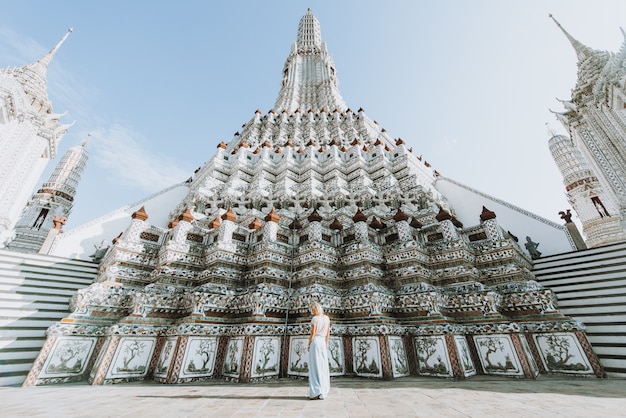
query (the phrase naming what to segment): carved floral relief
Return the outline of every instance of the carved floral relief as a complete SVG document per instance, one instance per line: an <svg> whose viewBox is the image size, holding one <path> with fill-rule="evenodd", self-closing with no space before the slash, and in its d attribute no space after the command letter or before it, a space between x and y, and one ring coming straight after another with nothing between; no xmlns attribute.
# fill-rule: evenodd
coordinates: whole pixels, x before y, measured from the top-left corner
<svg viewBox="0 0 626 418"><path fill-rule="evenodd" d="M116 352L111 366L107 374L107 379L114 378L143 377L146 375L148 366L150 361L155 344L155 338L138 338L126 337L121 339Z"/></svg>
<svg viewBox="0 0 626 418"><path fill-rule="evenodd" d="M593 371L576 337L573 333L555 333L551 334L537 334L533 335L535 340L545 367L548 372L554 372L578 374L593 374Z"/></svg>
<svg viewBox="0 0 626 418"><path fill-rule="evenodd" d="M279 371L280 338L276 337L257 337L254 346L254 354L252 368L251 377L261 377L277 375Z"/></svg>
<svg viewBox="0 0 626 418"><path fill-rule="evenodd" d="M75 338L69 337L67 338L59 338L56 342L47 361L42 370L41 378L81 375L85 370L88 361L91 356L97 338Z"/></svg>
<svg viewBox="0 0 626 418"><path fill-rule="evenodd" d="M397 336L389 336L388 339L390 349L392 368L393 377L400 377L409 375L409 370L408 361L402 338Z"/></svg>
<svg viewBox="0 0 626 418"><path fill-rule="evenodd" d="M418 363L418 373L421 375L446 376L452 376L452 369L450 363L444 336L427 336L425 337L416 337L414 341Z"/></svg>
<svg viewBox="0 0 626 418"><path fill-rule="evenodd" d="M353 363L354 371L358 376L378 377L382 377L382 368L380 356L380 350L378 338L374 337L355 337L353 341Z"/></svg>
<svg viewBox="0 0 626 418"><path fill-rule="evenodd" d="M483 369L486 374L505 375L514 375L519 376L523 375L523 371L520 365L511 340L509 335L495 335L486 336L474 336L474 340L477 348Z"/></svg>
<svg viewBox="0 0 626 418"><path fill-rule="evenodd" d="M213 372L215 360L217 341L216 337L205 338L201 337L190 337L188 341L186 352L181 373L181 377L190 377L211 376Z"/></svg>

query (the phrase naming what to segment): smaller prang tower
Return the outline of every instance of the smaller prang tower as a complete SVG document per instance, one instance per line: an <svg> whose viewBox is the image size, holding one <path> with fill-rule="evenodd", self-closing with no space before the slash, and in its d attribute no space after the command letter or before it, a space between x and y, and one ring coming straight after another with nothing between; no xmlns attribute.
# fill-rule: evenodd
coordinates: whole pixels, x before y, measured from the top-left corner
<svg viewBox="0 0 626 418"><path fill-rule="evenodd" d="M563 176L568 200L580 219L588 248L626 241L626 35L622 29L625 40L618 53L594 50L584 45L574 38L550 15L574 48L578 59L578 81L572 92L571 99L561 101L566 111L554 114L569 133L569 137L562 135L554 135L549 142L550 151Z"/></svg>
<svg viewBox="0 0 626 418"><path fill-rule="evenodd" d="M49 161L56 156L58 144L71 125L61 123L60 118L64 115L54 113L47 92L47 69L57 51L73 30L69 30L53 49L36 62L21 67L0 69L0 239L6 236L15 225L25 204L38 182Z"/></svg>
<svg viewBox="0 0 626 418"><path fill-rule="evenodd" d="M86 140L81 145L70 148L63 156L48 179L32 197L27 204L15 227L15 238L6 245L10 250L33 253L47 253L54 238L61 230L71 212L77 188L88 159L88 153L86 149Z"/></svg>

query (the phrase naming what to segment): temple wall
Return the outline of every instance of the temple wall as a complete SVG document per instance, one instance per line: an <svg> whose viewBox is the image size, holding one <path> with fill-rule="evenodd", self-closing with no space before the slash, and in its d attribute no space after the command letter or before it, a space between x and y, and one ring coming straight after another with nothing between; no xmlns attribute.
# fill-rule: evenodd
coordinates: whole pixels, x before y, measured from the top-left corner
<svg viewBox="0 0 626 418"><path fill-rule="evenodd" d="M0 277L2 281L3 316L0 355L3 361L1 385L21 384L44 342L46 327L66 316L69 298L75 290L89 285L95 276L95 265L78 261L38 255L28 255L0 250ZM536 262L534 272L540 282L556 291L561 311L586 325L588 338L609 376L621 377L626 374L626 355L622 343L626 334L618 322L625 316L623 295L626 285L622 279L626 264L626 244L618 244L595 249L552 256ZM202 378L225 378L229 369L224 367L228 340L244 342L242 337L218 337L197 335L188 337L167 337L160 345L154 337L155 347L159 349L154 370L154 377L169 376L168 382L195 380ZM397 337L389 335L387 345L391 361L393 377L401 377L407 365L411 374L431 374L437 369L432 357L420 367L420 350L424 337L412 336ZM330 357L334 375L357 375L359 355L353 348L361 341L370 342L378 351L364 352L370 367L373 358L378 362L381 346L379 337L370 341L366 338L342 337L338 332L331 340L333 352ZM485 359L485 353L480 354L480 341L454 334L455 349L465 376L485 373L480 359ZM546 357L539 354L537 347L545 343L540 334L524 335L518 344L525 351L535 353L527 358L538 359L535 366L529 361L528 368L545 371ZM307 373L297 372L305 360L296 363L297 342L306 340L306 334L291 333L287 375L305 377ZM80 343L87 344L90 351L101 350L105 341L101 338L83 338ZM215 353L204 368L197 351L202 344ZM516 343L511 337L497 334L507 346L515 347ZM445 342L449 354L451 345L449 339L439 337L440 352ZM441 356L447 370L449 363L453 373L454 366L449 357ZM179 357L178 369L168 375L169 363L173 365ZM53 309L57 312L38 313L37 309ZM168 341L172 347L171 351L165 350ZM20 331L12 330L18 323ZM51 347L57 341L50 339ZM277 343L283 344L282 336Z"/></svg>

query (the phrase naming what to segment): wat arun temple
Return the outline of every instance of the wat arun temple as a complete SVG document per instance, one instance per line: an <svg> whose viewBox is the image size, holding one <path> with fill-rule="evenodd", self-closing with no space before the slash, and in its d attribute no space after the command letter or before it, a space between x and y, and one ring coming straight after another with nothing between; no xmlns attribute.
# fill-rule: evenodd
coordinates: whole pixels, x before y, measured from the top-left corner
<svg viewBox="0 0 626 418"><path fill-rule="evenodd" d="M216 379L244 382L308 375L307 344L311 302L319 300L332 322L329 350L330 376L394 379L412 375L465 379L477 374L530 378L549 373L604 377L605 373L588 340L583 324L559 312L554 292L538 283L532 271L534 260L542 255L570 252L626 238L618 213L626 209L619 199L606 197L611 185L595 174L569 138L557 136L549 143L563 172L573 209L584 206L583 228L592 238L585 243L567 213L562 226L441 175L401 138L393 138L360 108L347 106L339 91L336 67L321 36L320 24L310 10L300 20L295 39L280 75L280 92L271 111L257 111L227 143L220 143L208 161L187 181L138 202L131 212L118 211L60 235L55 235L72 205L44 206L49 194L70 202L87 159L85 146L75 147L49 181L28 201L27 208L14 223L15 234L7 244L9 250L26 252L45 247L48 254L71 258L91 258L100 265L94 282L72 296L67 316L48 329L46 340L25 381L25 386L82 381L97 385L149 379L166 385ZM576 139L585 115L573 105L577 98L558 116ZM571 41L580 55L598 75L594 52ZM624 53L604 57L625 76ZM52 117L56 134L68 128ZM71 165L73 175L63 176L63 168Z"/></svg>

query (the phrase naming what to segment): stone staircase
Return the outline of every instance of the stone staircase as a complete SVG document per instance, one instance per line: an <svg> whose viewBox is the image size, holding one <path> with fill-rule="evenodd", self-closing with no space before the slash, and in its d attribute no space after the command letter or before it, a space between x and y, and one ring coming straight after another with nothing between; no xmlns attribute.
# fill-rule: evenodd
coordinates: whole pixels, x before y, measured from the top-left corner
<svg viewBox="0 0 626 418"><path fill-rule="evenodd" d="M552 289L558 297L558 308L565 314L586 324L588 338L606 371L610 377L626 377L626 242L581 251L550 256L536 260L533 271L541 284Z"/></svg>
<svg viewBox="0 0 626 418"><path fill-rule="evenodd" d="M69 300L76 290L86 287L91 284L96 275L98 265L87 261L68 259L43 255L22 253L5 250L0 250L0 386L20 385L24 380L46 339L45 332L49 326L68 315Z"/></svg>

